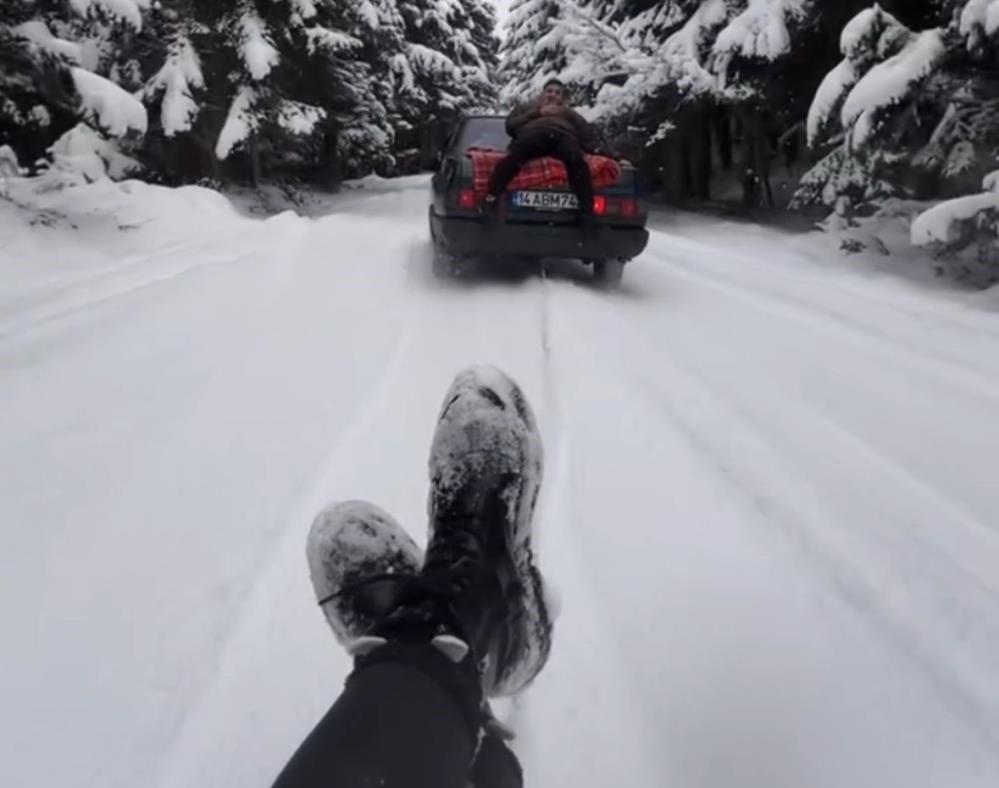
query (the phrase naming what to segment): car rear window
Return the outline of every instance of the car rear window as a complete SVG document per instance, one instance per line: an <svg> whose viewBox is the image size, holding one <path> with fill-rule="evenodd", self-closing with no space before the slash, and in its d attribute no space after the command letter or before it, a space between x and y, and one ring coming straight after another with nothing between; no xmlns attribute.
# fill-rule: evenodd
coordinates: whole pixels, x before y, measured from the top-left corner
<svg viewBox="0 0 999 788"><path fill-rule="evenodd" d="M459 151L464 151L471 147L480 147L502 149L506 149L510 141L505 129L505 118L496 117L494 118L471 118L465 124L456 147Z"/></svg>

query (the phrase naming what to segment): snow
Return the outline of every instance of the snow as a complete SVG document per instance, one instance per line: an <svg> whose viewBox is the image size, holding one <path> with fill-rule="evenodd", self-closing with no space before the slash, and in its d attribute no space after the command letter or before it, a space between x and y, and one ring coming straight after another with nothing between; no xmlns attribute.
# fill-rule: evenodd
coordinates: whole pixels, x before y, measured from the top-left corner
<svg viewBox="0 0 999 788"><path fill-rule="evenodd" d="M278 112L278 122L280 126L290 133L303 136L313 133L318 125L326 118L326 112L321 108L299 102L285 100L281 102Z"/></svg>
<svg viewBox="0 0 999 788"><path fill-rule="evenodd" d="M320 50L331 52L339 52L363 47L363 43L358 39L341 31L319 26L306 29L310 53Z"/></svg>
<svg viewBox="0 0 999 788"><path fill-rule="evenodd" d="M842 121L845 128L851 129L851 144L860 148L876 129L877 113L900 101L909 94L914 85L931 73L946 51L940 30L934 29L914 35L901 52L870 69L852 89L844 104L842 111Z"/></svg>
<svg viewBox="0 0 999 788"><path fill-rule="evenodd" d="M299 18L305 20L314 18L318 14L317 10L315 0L290 0L290 4L297 14Z"/></svg>
<svg viewBox="0 0 999 788"><path fill-rule="evenodd" d="M252 114L252 106L256 98L256 93L252 88L245 86L239 90L234 98L224 125L216 145L216 155L221 160L227 159L234 148L244 142L255 128L256 122Z"/></svg>
<svg viewBox="0 0 999 788"><path fill-rule="evenodd" d="M714 46L715 53L737 53L748 58L757 58L772 61L789 52L791 39L787 26L789 20L801 20L806 14L813 0L749 0L746 8L732 19L716 38Z"/></svg>
<svg viewBox="0 0 999 788"><path fill-rule="evenodd" d="M742 224L671 214L656 225L647 253L627 267L620 292L595 291L578 264L551 261L544 279L483 266L463 281L440 284L429 274L425 177L382 183L331 201L324 216L247 219L215 192L107 181L40 195L15 178L18 203L31 198L41 214L0 202L0 615L5 625L0 687L7 722L0 743L6 785L45 785L99 785L103 788L267 785L340 690L350 666L315 605L303 554L309 524L330 500L373 499L424 543L428 448L442 397L456 371L476 362L494 364L514 375L529 397L542 432L547 465L535 526L540 565L564 601L549 665L503 719L514 726L529 785L738 788L877 786L991 788L999 782L999 550L994 459L999 448L999 312L968 297L836 262L813 240Z"/></svg>
<svg viewBox="0 0 999 788"><path fill-rule="evenodd" d="M199 110L198 104L193 97L194 90L204 88L205 82L199 57L189 39L182 37L172 43L162 68L149 82L146 88L146 95L151 96L163 90L161 113L161 120L165 136L170 137L190 130Z"/></svg>
<svg viewBox="0 0 999 788"><path fill-rule="evenodd" d="M123 154L97 132L85 124L79 124L59 138L48 151L53 159L48 171L36 181L44 189L60 188L88 183L107 177L117 180L139 172L142 168L138 162Z"/></svg>
<svg viewBox="0 0 999 788"><path fill-rule="evenodd" d="M989 36L994 35L999 29L999 0L968 0L961 13L959 20L959 31L966 36L973 34L976 28L980 28Z"/></svg>
<svg viewBox="0 0 999 788"><path fill-rule="evenodd" d="M137 30L142 30L142 11L149 8L151 4L150 0L70 0L70 5L79 15L86 16L92 8L98 8L106 12L113 18L120 19L128 23Z"/></svg>
<svg viewBox="0 0 999 788"><path fill-rule="evenodd" d="M263 22L256 14L247 12L243 16L240 23L241 29L240 52L245 66L252 79L259 81L267 77L280 60L280 55L268 39L266 28Z"/></svg>
<svg viewBox="0 0 999 788"><path fill-rule="evenodd" d="M32 20L16 26L11 30L14 34L29 41L48 53L66 58L72 62L80 64L83 58L80 45L54 36L45 23L39 20Z"/></svg>
<svg viewBox="0 0 999 788"><path fill-rule="evenodd" d="M687 22L663 43L662 50L669 65L669 71L681 89L695 91L709 91L717 87L717 77L701 62L700 53L710 30L723 24L728 18L731 8L725 0L704 0Z"/></svg>
<svg viewBox="0 0 999 788"><path fill-rule="evenodd" d="M451 59L441 52L418 43L410 43L405 46L409 63L419 71L428 74L439 75L447 77L457 77L457 68Z"/></svg>
<svg viewBox="0 0 999 788"><path fill-rule="evenodd" d="M0 178L5 180L6 178L16 176L21 174L21 169L19 161L15 151L9 145L2 145L0 148Z"/></svg>
<svg viewBox="0 0 999 788"><path fill-rule="evenodd" d="M824 77L817 90L809 109L806 125L807 140L810 146L814 145L818 139L823 126L831 116L836 106L858 81L860 77L850 59L844 59Z"/></svg>
<svg viewBox="0 0 999 788"><path fill-rule="evenodd" d="M879 6L875 6L862 10L847 23L840 34L840 50L847 58L856 59L866 46L866 40L872 36L876 25L886 16Z"/></svg>
<svg viewBox="0 0 999 788"><path fill-rule="evenodd" d="M121 137L132 131L143 134L147 131L148 119L145 108L139 100L110 81L83 68L74 67L70 70L77 91L81 98L81 107L84 112L88 113L112 136Z"/></svg>
<svg viewBox="0 0 999 788"><path fill-rule="evenodd" d="M989 191L984 193L966 196L945 201L922 213L912 225L912 244L922 246L937 242L947 243L956 240L959 236L961 223L971 219L983 211L990 210L999 212L999 192Z"/></svg>

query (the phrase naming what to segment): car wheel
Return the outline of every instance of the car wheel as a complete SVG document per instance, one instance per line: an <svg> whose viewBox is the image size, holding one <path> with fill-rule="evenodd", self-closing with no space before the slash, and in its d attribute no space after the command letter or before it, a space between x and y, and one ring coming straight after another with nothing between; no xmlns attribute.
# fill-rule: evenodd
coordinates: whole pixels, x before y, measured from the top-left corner
<svg viewBox="0 0 999 788"><path fill-rule="evenodd" d="M593 263L594 267L594 277L595 281L604 286L616 286L622 279L625 260L618 258L612 258L604 260L598 260Z"/></svg>

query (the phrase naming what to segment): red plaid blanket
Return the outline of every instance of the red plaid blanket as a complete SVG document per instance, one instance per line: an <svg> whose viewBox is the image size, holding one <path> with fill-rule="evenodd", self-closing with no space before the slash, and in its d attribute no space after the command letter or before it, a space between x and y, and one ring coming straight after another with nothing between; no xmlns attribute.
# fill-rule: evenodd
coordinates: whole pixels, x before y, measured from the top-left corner
<svg viewBox="0 0 999 788"><path fill-rule="evenodd" d="M568 187L568 178L565 168L561 161L550 157L543 157L527 162L506 189L513 190L559 187ZM496 164L507 154L503 151L490 148L471 147L466 151L473 164L474 189L479 198L486 194L489 179ZM608 157L586 154L585 158L589 167L595 189L614 185L620 176L620 167L616 161Z"/></svg>

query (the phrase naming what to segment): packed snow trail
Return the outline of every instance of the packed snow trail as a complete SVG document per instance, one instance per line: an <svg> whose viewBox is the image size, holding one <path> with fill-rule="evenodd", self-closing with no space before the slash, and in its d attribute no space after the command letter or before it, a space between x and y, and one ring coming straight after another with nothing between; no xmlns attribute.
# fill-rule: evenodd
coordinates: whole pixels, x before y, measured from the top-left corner
<svg viewBox="0 0 999 788"><path fill-rule="evenodd" d="M529 785L739 788L992 787L999 779L999 490L993 469L999 446L999 318L950 296L816 262L806 248L768 230L674 219L627 270L620 293L597 292L581 265L552 262L544 277L511 275L485 265L465 281L437 283L430 274L425 225L426 179L406 179L344 197L322 218L246 219L210 192L101 184L51 197L54 227L31 227L11 208L0 211L0 608L4 624L0 756L6 784L173 788L266 785L336 695L349 667L313 603L304 558L305 533L317 509L332 499L369 498L390 511L423 543L427 453L440 400L455 371L470 363L494 363L518 378L534 405L546 442L546 478L536 524L542 567L563 599L551 661L535 685L511 707Z"/></svg>

